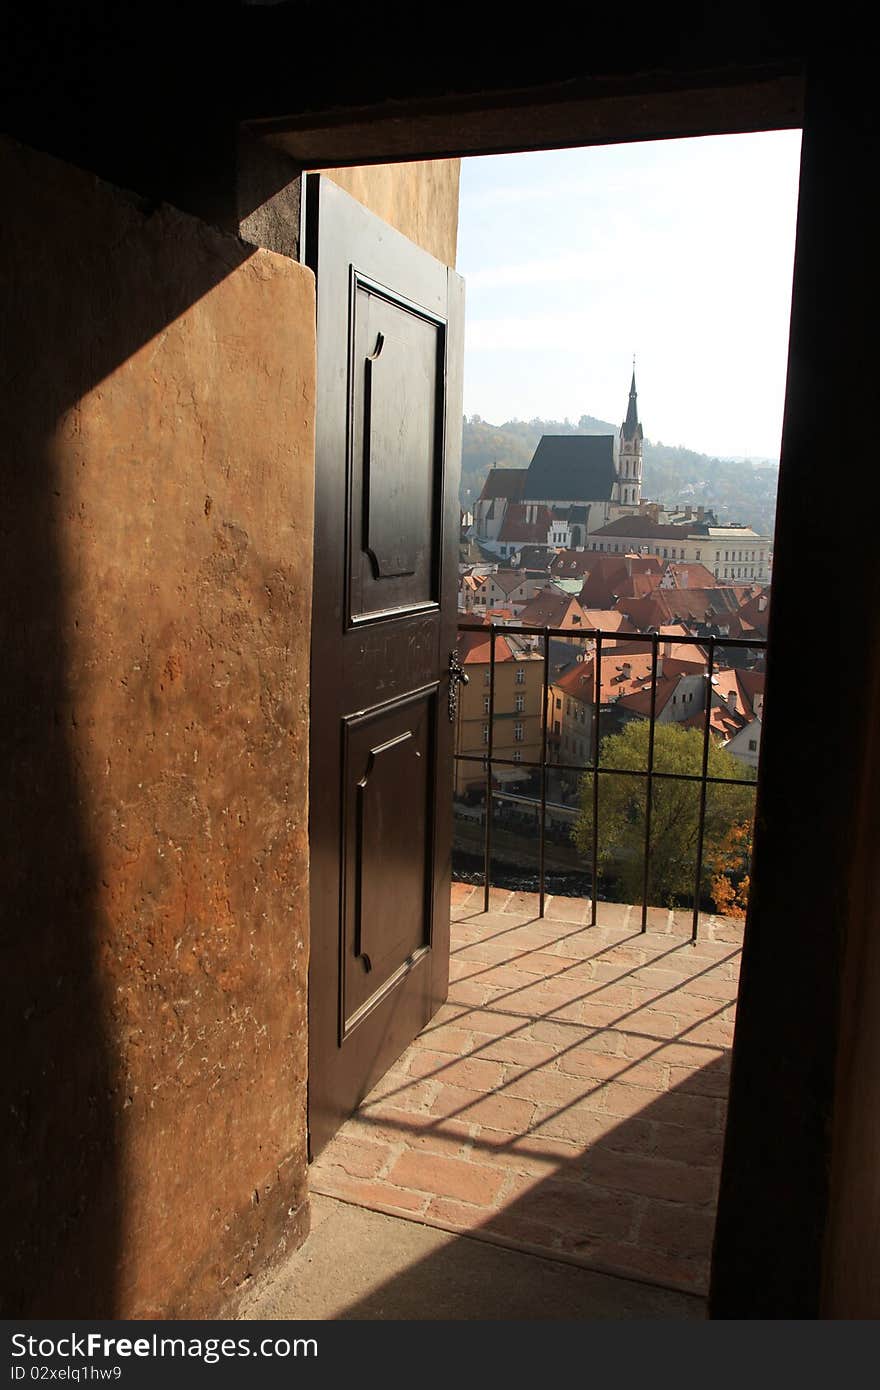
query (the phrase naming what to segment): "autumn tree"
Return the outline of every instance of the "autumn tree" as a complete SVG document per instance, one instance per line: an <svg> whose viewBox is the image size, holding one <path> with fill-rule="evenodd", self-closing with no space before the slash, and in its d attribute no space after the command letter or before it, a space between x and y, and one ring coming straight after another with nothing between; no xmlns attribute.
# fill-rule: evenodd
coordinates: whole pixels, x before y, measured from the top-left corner
<svg viewBox="0 0 880 1390"><path fill-rule="evenodd" d="M641 902L643 887L647 795L647 778L643 775L648 768L650 723L639 719L601 741L599 765L598 804L598 868L617 900ZM648 902L668 907L693 899L700 817L700 784L658 777L653 782L651 814ZM755 795L752 786L708 784L706 791L701 897L711 898L719 911L741 908L748 890L747 876ZM656 724L654 734L654 772L700 777L702 772L703 731L674 724ZM571 836L581 853L591 861L593 853L594 774L588 771L580 781L580 812ZM709 738L708 777L753 780L755 773Z"/></svg>

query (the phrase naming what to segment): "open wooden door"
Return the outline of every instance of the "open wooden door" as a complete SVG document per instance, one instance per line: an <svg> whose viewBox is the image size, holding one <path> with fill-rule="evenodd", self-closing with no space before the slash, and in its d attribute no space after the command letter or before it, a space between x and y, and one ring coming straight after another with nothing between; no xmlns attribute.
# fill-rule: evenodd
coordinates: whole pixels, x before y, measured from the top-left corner
<svg viewBox="0 0 880 1390"><path fill-rule="evenodd" d="M463 356L463 282L456 274L375 216L323 176L310 175L306 187L306 258L317 277L318 391L310 748L311 959L309 994L309 1123L311 1156L316 1154L447 997L453 732L447 675L455 642Z"/></svg>

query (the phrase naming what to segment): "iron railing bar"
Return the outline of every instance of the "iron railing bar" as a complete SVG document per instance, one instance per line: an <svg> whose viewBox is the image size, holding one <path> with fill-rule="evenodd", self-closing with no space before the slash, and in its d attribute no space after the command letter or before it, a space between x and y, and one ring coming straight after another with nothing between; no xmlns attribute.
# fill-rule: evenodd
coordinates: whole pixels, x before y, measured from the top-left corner
<svg viewBox="0 0 880 1390"><path fill-rule="evenodd" d="M548 637L570 638L587 637L613 641L622 647L660 642L672 642L676 645L690 645L707 647L711 641L715 647L729 647L747 650L767 650L767 639L749 638L675 636L659 633L635 633L589 628L567 629L546 627ZM506 624L494 625L507 634L543 637L545 626ZM458 623L458 631L487 632L487 624Z"/></svg>
<svg viewBox="0 0 880 1390"><path fill-rule="evenodd" d="M707 655L706 692L706 706L704 720L702 760L702 779L700 787L700 803L698 829L694 902L691 940L692 944L696 944L698 936L701 888L707 783L712 703L712 674L715 648L714 639L710 639L709 649Z"/></svg>
<svg viewBox="0 0 880 1390"><path fill-rule="evenodd" d="M698 935L708 785L755 787L756 779L709 776L708 770L711 739L712 686L717 649L730 648L766 653L768 639L748 638L673 636L661 633L627 634L599 629L569 629L493 623L458 623L459 632L478 632L489 635L489 725L487 750L483 755L454 753L454 762L479 762L485 766L486 817L484 843L484 911L489 908L492 849L493 780L495 765L540 771L539 911L543 917L545 902L547 793L548 771L552 767L561 771L593 775L593 863L590 925L596 925L598 896L599 774L646 778L645 862L643 880L642 931L646 931L650 869L653 786L655 779L697 783L700 787L700 800L693 919L691 941L696 942ZM659 643L663 640L696 647L706 652L707 663L701 775L658 771L654 765ZM600 768L601 676L603 642L614 642L614 654L623 656L637 647L651 645L651 695L647 769ZM494 756L494 731L496 684L496 643L499 632L541 638L544 658L541 749L540 763ZM594 642L595 692L593 713L592 764L548 763L549 711L549 644L552 637L587 640Z"/></svg>
<svg viewBox="0 0 880 1390"><path fill-rule="evenodd" d="M539 917L544 918L545 900L545 841L546 819L547 735L548 714L547 709L549 694L549 637L545 629L544 644L544 665L542 695L542 738L539 859Z"/></svg>
<svg viewBox="0 0 880 1390"><path fill-rule="evenodd" d="M651 823L656 712L658 660L659 642L652 643L651 690L646 800L645 829L645 843L641 924L641 932L645 933L647 929L648 900L651 844Z"/></svg>
<svg viewBox="0 0 880 1390"><path fill-rule="evenodd" d="M746 779L708 776L704 778L698 774L684 774L667 772L655 768L652 775L654 779L681 781L722 785L756 787L756 779ZM628 769L605 767L601 769L603 775L631 777L647 777L647 769ZM540 769L541 764L537 762L530 762L494 757L493 764L521 768ZM581 765L559 764L550 762L547 766L557 770L583 773L593 770L592 765ZM484 763L486 758L477 755L455 754L455 760L462 761Z"/></svg>
<svg viewBox="0 0 880 1390"><path fill-rule="evenodd" d="M489 913L490 884L493 801L492 794L494 721L495 685L495 623L490 625L490 680L489 703L488 744L486 759L486 782L485 786L486 810L484 849L484 912Z"/></svg>
<svg viewBox="0 0 880 1390"><path fill-rule="evenodd" d="M599 764L601 693L602 634L598 632L595 643L595 684L593 718L593 810L591 908L591 926L597 925L598 882L598 856L599 834L598 827L599 805Z"/></svg>

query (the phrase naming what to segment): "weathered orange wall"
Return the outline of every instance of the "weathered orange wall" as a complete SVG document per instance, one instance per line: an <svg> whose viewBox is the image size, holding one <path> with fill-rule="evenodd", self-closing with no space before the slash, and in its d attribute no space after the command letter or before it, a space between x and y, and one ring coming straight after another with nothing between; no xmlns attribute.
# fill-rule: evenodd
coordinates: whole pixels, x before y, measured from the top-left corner
<svg viewBox="0 0 880 1390"><path fill-rule="evenodd" d="M2 1109L13 1121L13 1170L0 1196L5 1316L200 1316L219 1311L260 1263L307 1231L305 1122L308 919L307 779L314 416L314 304L311 272L285 258L246 246L164 206L151 212L86 174L5 142L0 157L6 195L3 378L16 384L0 432L3 490L0 574L5 610L0 750L5 808L13 807L3 839L4 921L9 967L4 977Z"/></svg>
<svg viewBox="0 0 880 1390"><path fill-rule="evenodd" d="M329 169L322 171L364 205L444 263L454 267L456 259L459 201L460 159L450 159Z"/></svg>

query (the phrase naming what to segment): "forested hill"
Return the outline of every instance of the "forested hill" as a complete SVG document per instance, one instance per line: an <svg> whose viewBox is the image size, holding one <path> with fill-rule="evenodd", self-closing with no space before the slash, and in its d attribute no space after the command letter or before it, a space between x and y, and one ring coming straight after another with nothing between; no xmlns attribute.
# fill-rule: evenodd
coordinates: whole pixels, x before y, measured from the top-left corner
<svg viewBox="0 0 880 1390"><path fill-rule="evenodd" d="M749 462L718 459L682 447L655 443L645 438L643 450L643 497L666 504L701 505L714 509L720 522L737 521L749 524L762 534L773 535L778 465L770 460L758 465ZM616 434L617 426L584 414L576 424L549 420L509 421L497 427L476 416L464 417L461 496L462 505L469 509L481 491L487 471L493 462L506 467L527 467L542 434Z"/></svg>

